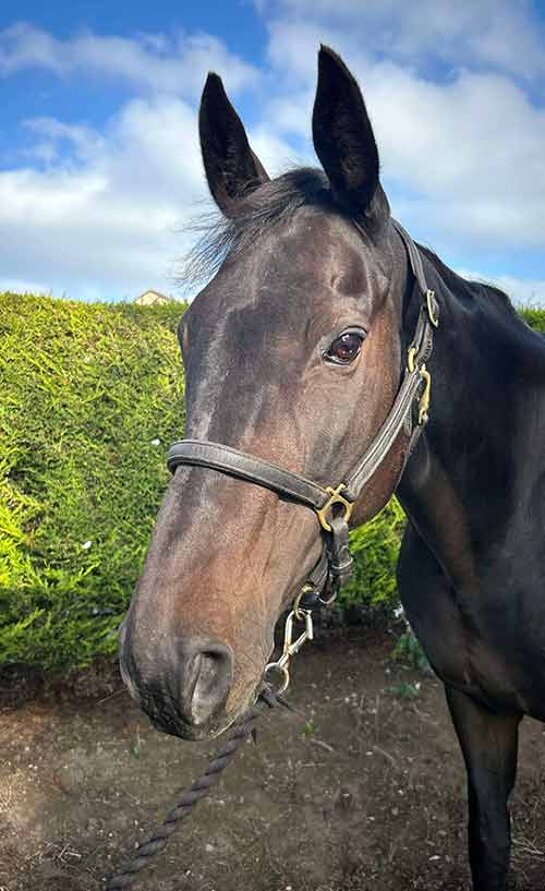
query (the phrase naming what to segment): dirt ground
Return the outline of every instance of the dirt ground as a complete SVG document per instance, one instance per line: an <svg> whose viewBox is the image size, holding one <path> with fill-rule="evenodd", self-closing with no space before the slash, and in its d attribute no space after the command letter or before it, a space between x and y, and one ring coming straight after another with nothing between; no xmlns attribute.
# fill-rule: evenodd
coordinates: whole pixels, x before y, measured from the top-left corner
<svg viewBox="0 0 545 891"><path fill-rule="evenodd" d="M143 891L383 891L456 891L469 888L465 846L465 783L460 754L446 713L441 686L434 678L394 665L389 658L393 640L384 632L357 630L329 632L297 656L290 698L299 713L274 713L263 719L256 746L249 741L214 791L135 886ZM39 690L36 683L3 683L0 725L0 891L98 891L107 872L120 865L173 803L176 794L203 766L211 745L183 743L154 731L124 692L114 669L108 664L65 685ZM545 732L539 724L526 720L522 731L519 778L513 802L514 840L512 888L533 890L545 889L545 807L541 807L545 764Z"/></svg>

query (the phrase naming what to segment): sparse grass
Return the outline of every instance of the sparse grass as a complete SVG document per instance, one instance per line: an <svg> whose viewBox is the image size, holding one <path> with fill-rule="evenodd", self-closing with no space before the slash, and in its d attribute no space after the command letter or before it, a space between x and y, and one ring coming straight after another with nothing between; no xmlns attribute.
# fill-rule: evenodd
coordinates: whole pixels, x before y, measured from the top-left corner
<svg viewBox="0 0 545 891"><path fill-rule="evenodd" d="M413 682L405 681L393 685L389 688L389 692L393 694L396 697L402 699L415 699L419 694L421 686L421 682Z"/></svg>
<svg viewBox="0 0 545 891"><path fill-rule="evenodd" d="M427 673L431 672L430 665L422 648L419 642L410 628L409 628L400 635L390 657L394 660L402 663L408 667Z"/></svg>
<svg viewBox="0 0 545 891"><path fill-rule="evenodd" d="M316 726L312 720L305 721L303 728L303 735L307 736L311 736L315 734L316 730Z"/></svg>

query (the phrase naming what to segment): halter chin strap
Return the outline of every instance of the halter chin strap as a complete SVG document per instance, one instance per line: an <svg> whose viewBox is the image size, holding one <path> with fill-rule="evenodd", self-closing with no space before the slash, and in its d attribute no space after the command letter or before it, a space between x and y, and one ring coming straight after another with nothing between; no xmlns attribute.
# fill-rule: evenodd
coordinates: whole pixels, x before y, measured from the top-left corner
<svg viewBox="0 0 545 891"><path fill-rule="evenodd" d="M173 474L180 465L208 468L271 490L285 500L304 505L314 511L321 526L324 545L320 559L311 572L296 600L296 607L307 606L327 591L325 603L334 598L339 588L351 575L353 566L348 540L349 522L354 505L366 485L387 456L403 429L407 440L401 473L428 419L431 388L431 377L426 365L433 349L433 332L439 321L439 309L434 292L427 287L420 254L414 242L399 223L392 221L405 245L417 288L421 296L421 304L414 335L407 352L403 379L389 414L363 455L342 481L333 486L323 486L299 474L222 444L201 440L185 439L174 444L168 452L167 466Z"/></svg>

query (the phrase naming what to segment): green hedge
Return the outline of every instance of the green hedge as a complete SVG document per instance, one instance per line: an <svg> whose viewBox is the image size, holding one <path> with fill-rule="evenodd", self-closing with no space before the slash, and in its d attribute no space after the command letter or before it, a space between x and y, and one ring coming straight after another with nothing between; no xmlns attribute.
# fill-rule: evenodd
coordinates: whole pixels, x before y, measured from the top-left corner
<svg viewBox="0 0 545 891"><path fill-rule="evenodd" d="M87 664L95 655L115 650L115 630L125 610L145 549L167 475L164 464L165 445L181 434L183 427L183 378L174 331L185 307L176 304L152 309L130 305L83 304L38 297L0 294L0 379L2 383L0 410L0 663L21 661L49 667Z"/></svg>
<svg viewBox="0 0 545 891"><path fill-rule="evenodd" d="M126 304L86 304L8 293L0 295L0 379L2 383L0 406L0 663L25 662L49 668L84 665L100 653L112 653L116 646L116 630L126 608L148 544L150 533L167 477L164 461L167 444L183 434L183 375L174 331L184 310L184 304L147 308ZM357 572L343 593L344 603L396 601L394 568L403 520L399 506L393 501L379 517L352 535ZM545 327L545 314L532 310L526 316L533 325Z"/></svg>

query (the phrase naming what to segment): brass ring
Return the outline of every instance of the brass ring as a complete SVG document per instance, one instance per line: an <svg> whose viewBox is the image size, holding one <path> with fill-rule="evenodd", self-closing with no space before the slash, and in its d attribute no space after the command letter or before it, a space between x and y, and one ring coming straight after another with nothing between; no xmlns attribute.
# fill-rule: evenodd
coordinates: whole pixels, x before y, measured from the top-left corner
<svg viewBox="0 0 545 891"><path fill-rule="evenodd" d="M341 493L346 487L344 483L341 483L335 488L328 486L325 490L330 496L321 509L315 509L316 513L321 526L327 532L331 532L332 528L327 519L327 515L329 511L334 505L339 504L343 506L344 512L344 522L348 523L350 519L353 510L354 504L346 499Z"/></svg>

